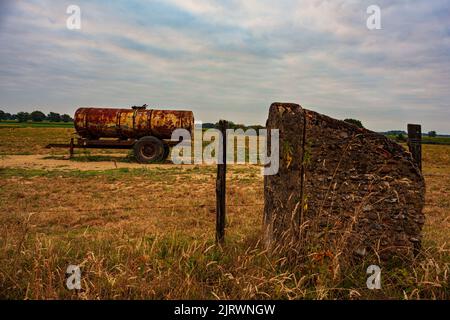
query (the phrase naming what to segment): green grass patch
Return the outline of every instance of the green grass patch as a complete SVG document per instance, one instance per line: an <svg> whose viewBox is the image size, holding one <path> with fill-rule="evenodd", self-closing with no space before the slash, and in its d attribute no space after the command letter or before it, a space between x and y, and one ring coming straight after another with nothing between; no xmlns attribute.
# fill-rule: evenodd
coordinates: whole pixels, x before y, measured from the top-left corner
<svg viewBox="0 0 450 320"><path fill-rule="evenodd" d="M434 137L422 136L422 144L429 144L446 145L450 145L450 137L444 137L440 136ZM398 137L395 135L385 135L389 138L395 141L397 141L396 138ZM407 136L405 136L405 139L407 139Z"/></svg>
<svg viewBox="0 0 450 320"><path fill-rule="evenodd" d="M153 167L151 168L122 168L102 170L57 170L33 169L11 168L0 168L0 177L5 178L19 177L23 178L44 177L54 178L57 177L77 177L84 178L82 177L104 176L116 178L127 177L144 177L151 178L155 180L162 180L176 177L182 175L186 176L191 174L193 169L184 170L180 167L175 167L163 168ZM198 173L209 173L213 172L213 168L205 167L199 167L201 168L195 171Z"/></svg>
<svg viewBox="0 0 450 320"><path fill-rule="evenodd" d="M74 128L74 123L72 122L48 122L50 121L34 122L31 121L27 122L20 122L12 120L3 120L5 121L0 121L0 128L25 128L29 127L36 128Z"/></svg>

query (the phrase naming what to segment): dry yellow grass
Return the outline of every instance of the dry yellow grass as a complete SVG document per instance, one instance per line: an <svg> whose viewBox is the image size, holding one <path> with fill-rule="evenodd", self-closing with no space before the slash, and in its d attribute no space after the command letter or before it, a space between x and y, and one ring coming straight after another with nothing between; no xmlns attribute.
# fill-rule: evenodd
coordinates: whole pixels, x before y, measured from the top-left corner
<svg viewBox="0 0 450 320"><path fill-rule="evenodd" d="M0 128L0 155L11 154L48 154L49 150L44 148L46 145L52 143L68 143L70 139L73 135L75 130L72 128ZM55 150L55 152L61 151L63 150Z"/></svg>
<svg viewBox="0 0 450 320"><path fill-rule="evenodd" d="M69 143L70 139L76 137L74 128L34 128L30 127L18 128L0 127L0 155L43 155L52 154L57 155L68 154L68 150L55 148L51 149L46 149L45 146L52 143ZM104 149L106 150L96 150L96 153L109 153L124 152L123 151ZM80 151L80 153L90 154L90 151Z"/></svg>
<svg viewBox="0 0 450 320"><path fill-rule="evenodd" d="M109 298L140 299L314 299L403 298L413 299L432 298L449 299L450 183L450 146L424 146L424 172L427 184L426 223L424 230L424 253L408 267L394 267L382 271L382 291L373 291L366 288L366 267L372 261L341 272L343 276L336 280L329 269L331 263L326 256L313 256L303 265L294 264L281 255L269 254L260 242L263 210L263 181L256 166L231 166L228 175L228 216L225 248L218 248L214 244L215 208L215 166L149 166L100 170L78 170L56 167L39 168L10 166L0 169L0 297L23 299L105 299ZM66 269L69 264L80 265L82 270L82 290L70 291L65 287ZM2 145L0 150L5 154L20 153L16 147ZM35 149L35 153L43 152L39 144ZM63 165L69 161L55 159ZM61 131L61 138L67 133Z"/></svg>

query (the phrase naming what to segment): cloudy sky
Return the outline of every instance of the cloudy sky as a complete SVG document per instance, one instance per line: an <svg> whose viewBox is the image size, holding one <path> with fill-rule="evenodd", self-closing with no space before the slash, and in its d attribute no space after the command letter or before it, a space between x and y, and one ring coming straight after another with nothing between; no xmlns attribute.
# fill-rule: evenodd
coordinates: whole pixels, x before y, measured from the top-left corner
<svg viewBox="0 0 450 320"><path fill-rule="evenodd" d="M269 106L273 101L296 102L307 108L341 119L351 117L359 119L372 130L405 129L408 122L421 123L424 131L433 130L450 134L450 0L372 0L368 1L336 0L331 1L271 0L190 0L68 1L32 0L28 1L0 0L0 109L10 112L39 110L73 114L78 106L100 106L125 107L147 103L151 107L193 110L197 119L206 122L225 118L237 122L251 124L265 122ZM71 3L81 7L81 30L68 30L66 9ZM369 30L366 25L368 6L373 4L381 8L381 30Z"/></svg>

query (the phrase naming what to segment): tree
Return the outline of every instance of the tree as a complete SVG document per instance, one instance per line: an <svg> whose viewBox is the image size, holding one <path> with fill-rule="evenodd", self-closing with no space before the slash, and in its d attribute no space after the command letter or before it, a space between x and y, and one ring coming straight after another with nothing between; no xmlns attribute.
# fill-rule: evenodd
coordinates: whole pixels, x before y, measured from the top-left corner
<svg viewBox="0 0 450 320"><path fill-rule="evenodd" d="M429 131L428 134L429 137L436 137L437 135L436 131Z"/></svg>
<svg viewBox="0 0 450 320"><path fill-rule="evenodd" d="M58 113L50 112L47 117L49 121L54 122L60 122L61 120L61 115Z"/></svg>
<svg viewBox="0 0 450 320"><path fill-rule="evenodd" d="M360 120L348 118L349 119L344 119L345 122L352 124L360 128L364 128L364 127L361 121Z"/></svg>
<svg viewBox="0 0 450 320"><path fill-rule="evenodd" d="M235 127L235 126L234 122L226 120L224 121L227 121L228 128L230 129L234 129ZM214 128L218 128L217 129L221 127L219 125L220 121L219 121L217 122L216 122L214 126L216 127Z"/></svg>
<svg viewBox="0 0 450 320"><path fill-rule="evenodd" d="M30 114L31 118L31 120L36 122L40 122L46 119L46 115L42 112L37 110L35 111L34 111Z"/></svg>
<svg viewBox="0 0 450 320"><path fill-rule="evenodd" d="M401 133L400 133L396 136L396 140L400 142L406 142L407 140L403 134Z"/></svg>
<svg viewBox="0 0 450 320"><path fill-rule="evenodd" d="M70 117L71 116L67 114L63 114L61 117L61 120L64 122L70 122L74 120Z"/></svg>
<svg viewBox="0 0 450 320"><path fill-rule="evenodd" d="M202 128L210 129L211 128L215 128L215 124L213 123L203 123L202 126Z"/></svg>
<svg viewBox="0 0 450 320"><path fill-rule="evenodd" d="M18 112L16 116L18 121L21 122L27 122L30 118L30 116L28 112Z"/></svg>
<svg viewBox="0 0 450 320"><path fill-rule="evenodd" d="M253 129L257 131L263 129L265 129L265 127L261 125L251 125L249 126L248 127L248 128Z"/></svg>
<svg viewBox="0 0 450 320"><path fill-rule="evenodd" d="M0 110L0 121L3 120L7 120L6 117L6 113L4 111Z"/></svg>

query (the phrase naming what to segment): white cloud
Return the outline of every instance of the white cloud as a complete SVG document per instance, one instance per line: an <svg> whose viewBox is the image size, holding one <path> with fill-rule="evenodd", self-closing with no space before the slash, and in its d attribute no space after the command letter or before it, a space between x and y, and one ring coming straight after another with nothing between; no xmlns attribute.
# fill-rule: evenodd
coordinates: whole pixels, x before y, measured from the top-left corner
<svg viewBox="0 0 450 320"><path fill-rule="evenodd" d="M336 117L357 116L372 129L386 129L405 126L405 114L413 113L439 131L448 131L442 119L450 120L448 110L450 74L448 59L450 50L449 21L440 12L450 9L443 1L415 1L412 5L405 1L381 1L383 30L367 31L365 10L371 1L306 1L282 0L277 2L262 0L199 1L175 0L146 2L142 0L114 3L80 1L83 23L79 33L65 30L65 4L42 1L17 2L11 14L0 27L0 103L10 108L33 108L37 104L63 108L65 112L72 112L79 104L109 104L113 106L123 106L144 102L154 105L192 108L203 121L213 121L224 117L239 122L264 122L269 104L276 100L293 101Z"/></svg>

